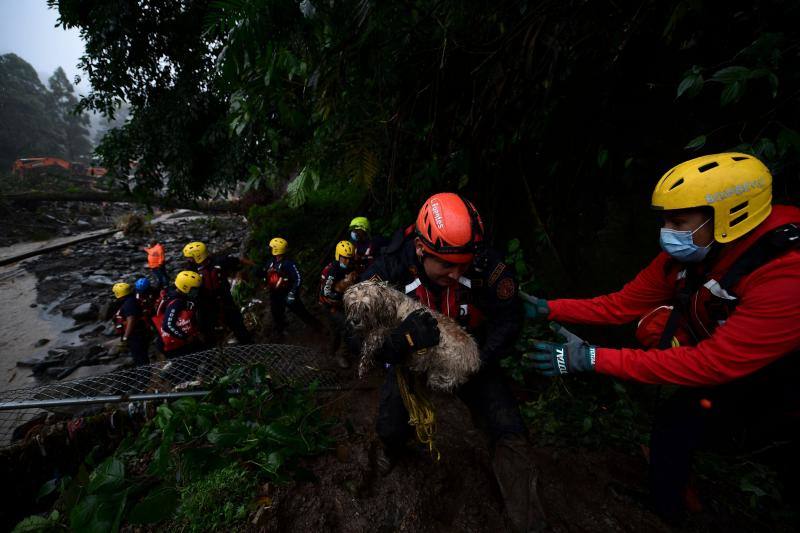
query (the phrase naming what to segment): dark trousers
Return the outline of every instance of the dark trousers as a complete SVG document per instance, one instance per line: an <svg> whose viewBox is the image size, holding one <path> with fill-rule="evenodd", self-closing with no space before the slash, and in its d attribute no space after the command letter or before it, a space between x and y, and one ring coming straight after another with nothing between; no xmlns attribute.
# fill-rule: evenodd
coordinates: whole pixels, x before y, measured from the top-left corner
<svg viewBox="0 0 800 533"><path fill-rule="evenodd" d="M160 288L166 288L170 286L168 275L166 269L164 265L153 269L151 269L152 273Z"/></svg>
<svg viewBox="0 0 800 533"><path fill-rule="evenodd" d="M286 310L287 308L308 325L316 329L320 326L320 322L310 313L304 305L298 296L291 304L287 303L287 294L279 292L273 291L270 294L270 306L274 327L277 332L283 332L286 326Z"/></svg>
<svg viewBox="0 0 800 533"><path fill-rule="evenodd" d="M247 329L244 323L243 317L240 310L235 304L232 299L223 303L223 320L225 324L231 331L234 335L239 343L244 344L251 344L253 341L251 334Z"/></svg>
<svg viewBox="0 0 800 533"><path fill-rule="evenodd" d="M222 331L218 331L223 324L232 332L239 343L244 344L249 344L253 342L252 336L245 326L241 312L231 297L224 297L206 300L199 303L198 318L200 328L206 340L206 348L212 348L217 345Z"/></svg>
<svg viewBox="0 0 800 533"><path fill-rule="evenodd" d="M326 316L328 321L328 325L330 330L331 338L328 351L331 356L335 355L341 345L346 325L346 321L344 313L338 309L330 309L326 308Z"/></svg>
<svg viewBox="0 0 800 533"><path fill-rule="evenodd" d="M149 346L149 335L142 333L135 333L128 338L127 343L128 349L133 359L135 366L140 366L149 364L148 348Z"/></svg>
<svg viewBox="0 0 800 533"><path fill-rule="evenodd" d="M750 377L712 388L680 388L659 407L656 413L650 445L650 488L656 510L667 521L676 522L681 520L685 511L684 495L689 480L693 455L696 450L709 447L738 454L747 451L757 450L779 441L788 443L776 448L771 457L760 457L756 459L779 463L778 472L784 479L787 491L783 499L797 501L800 474L800 374L796 355L764 369Z"/></svg>
<svg viewBox="0 0 800 533"><path fill-rule="evenodd" d="M483 369L457 390L456 394L468 407L475 425L488 436L490 448L493 452L496 443L503 438L526 434L526 429L518 408L518 404L497 366L490 366ZM390 368L380 391L379 411L375 430L388 451L397 451L403 447L412 435L413 428L408 423L409 415L401 396L397 383L395 368Z"/></svg>

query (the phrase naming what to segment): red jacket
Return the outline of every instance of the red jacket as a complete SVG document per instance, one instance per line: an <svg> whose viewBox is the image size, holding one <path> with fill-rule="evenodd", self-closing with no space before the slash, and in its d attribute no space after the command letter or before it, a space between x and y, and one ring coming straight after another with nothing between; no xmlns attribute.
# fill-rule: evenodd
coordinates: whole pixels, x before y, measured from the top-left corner
<svg viewBox="0 0 800 533"><path fill-rule="evenodd" d="M658 350L598 348L596 352L596 371L621 378L650 383L666 383L694 386L712 385L727 382L750 374L787 354L800 350L800 250L794 249L741 278L732 290L739 298L739 303L724 323L717 323L704 316L702 306L696 305L697 295L693 296L691 323L701 332L697 345ZM671 304L675 295L680 266L671 269L669 256L663 251L633 280L616 293L585 300L565 299L550 301L550 319L567 323L596 324L623 324L640 318L656 307ZM761 236L771 230L789 223L800 223L800 208L775 205L769 217L752 232L740 240L727 245L721 250L710 270L709 277L718 280L731 264Z"/></svg>

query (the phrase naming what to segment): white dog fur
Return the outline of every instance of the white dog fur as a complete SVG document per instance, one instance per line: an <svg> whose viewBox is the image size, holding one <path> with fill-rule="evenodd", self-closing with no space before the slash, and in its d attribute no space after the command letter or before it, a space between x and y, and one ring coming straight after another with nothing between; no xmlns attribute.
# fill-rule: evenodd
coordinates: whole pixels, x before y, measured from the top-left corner
<svg viewBox="0 0 800 533"><path fill-rule="evenodd" d="M359 366L359 377L363 378L375 362L375 355L391 332L412 312L425 306L419 302L390 287L385 282L367 281L352 286L345 292L343 301L348 324L363 341ZM425 351L412 353L408 363L409 370L426 374L428 386L433 390L450 391L466 382L480 367L479 351L475 340L451 318L429 309L437 321L440 332L440 344Z"/></svg>

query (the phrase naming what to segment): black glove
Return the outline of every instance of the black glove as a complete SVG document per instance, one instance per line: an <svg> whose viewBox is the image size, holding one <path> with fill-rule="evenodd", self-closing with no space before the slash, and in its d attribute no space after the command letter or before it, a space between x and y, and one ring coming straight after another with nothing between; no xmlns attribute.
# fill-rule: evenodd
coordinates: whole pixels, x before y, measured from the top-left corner
<svg viewBox="0 0 800 533"><path fill-rule="evenodd" d="M403 321L390 335L385 343L381 354L385 362L395 364L402 363L410 353L438 345L440 338L440 334L436 319L425 309L418 309L407 316Z"/></svg>
<svg viewBox="0 0 800 533"><path fill-rule="evenodd" d="M556 342L534 341L531 347L533 351L523 355L534 362L533 366L537 372L547 377L551 377L570 373L583 372L593 372L595 368L596 347L591 345L559 324L551 323L550 328L557 334L564 338L564 342Z"/></svg>

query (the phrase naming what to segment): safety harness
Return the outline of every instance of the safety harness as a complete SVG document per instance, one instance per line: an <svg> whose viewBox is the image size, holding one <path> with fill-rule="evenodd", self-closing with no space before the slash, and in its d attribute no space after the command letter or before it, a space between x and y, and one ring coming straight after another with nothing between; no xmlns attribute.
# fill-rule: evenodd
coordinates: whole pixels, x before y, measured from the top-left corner
<svg viewBox="0 0 800 533"><path fill-rule="evenodd" d="M724 321L733 311L740 301L731 289L742 279L762 266L800 246L800 227L793 222L779 227L767 233L761 237L734 261L720 280L709 279L704 282L707 272L694 269L680 271L677 278L686 280L676 293L674 305L659 341L659 349L666 349L673 346L673 338L681 322L689 323L691 300L703 285L711 294L709 305L709 319Z"/></svg>

